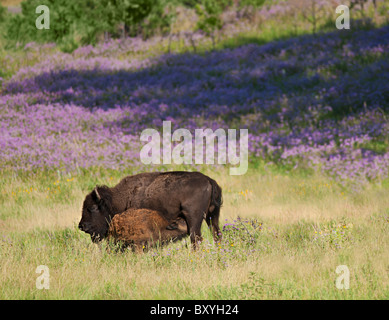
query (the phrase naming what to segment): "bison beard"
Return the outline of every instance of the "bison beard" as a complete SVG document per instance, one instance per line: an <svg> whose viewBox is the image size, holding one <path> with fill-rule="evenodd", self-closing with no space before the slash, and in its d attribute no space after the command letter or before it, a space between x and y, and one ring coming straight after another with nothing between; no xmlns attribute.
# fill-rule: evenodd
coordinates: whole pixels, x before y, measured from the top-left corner
<svg viewBox="0 0 389 320"><path fill-rule="evenodd" d="M83 204L81 220L79 224L80 229L91 235L92 241L97 242L107 237L109 225L114 216L131 208L138 209L148 209L157 211L168 223L167 229L171 230L177 228L177 221L182 217L186 222L191 241L195 245L201 238L201 225L204 218L213 233L215 241L219 240L221 235L219 225L219 218L222 201L222 190L214 180L198 172L186 172L176 171L161 173L143 173L132 176L125 177L115 187L98 186L90 193L86 197Z"/></svg>
<svg viewBox="0 0 389 320"><path fill-rule="evenodd" d="M178 219L177 224L177 228L173 230L167 230L166 228L170 223L160 215L157 211L146 209L129 209L123 213L115 215L109 226L108 235L107 239L115 243L119 243L122 249L130 246L135 252L142 252L144 248L152 246L158 242L164 244L169 241L175 241L187 236L187 227L186 222L182 219Z"/></svg>

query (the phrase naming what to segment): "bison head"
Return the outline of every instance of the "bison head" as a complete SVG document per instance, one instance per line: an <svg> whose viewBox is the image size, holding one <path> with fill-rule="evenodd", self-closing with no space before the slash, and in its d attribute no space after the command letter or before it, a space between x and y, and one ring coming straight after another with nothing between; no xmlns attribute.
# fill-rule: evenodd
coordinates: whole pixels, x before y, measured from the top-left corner
<svg viewBox="0 0 389 320"><path fill-rule="evenodd" d="M96 186L94 190L86 196L83 205L82 212L82 216L79 225L79 229L89 234L93 242L97 242L105 238L108 232L109 224L113 216L112 203L112 193L110 189L106 186Z"/></svg>

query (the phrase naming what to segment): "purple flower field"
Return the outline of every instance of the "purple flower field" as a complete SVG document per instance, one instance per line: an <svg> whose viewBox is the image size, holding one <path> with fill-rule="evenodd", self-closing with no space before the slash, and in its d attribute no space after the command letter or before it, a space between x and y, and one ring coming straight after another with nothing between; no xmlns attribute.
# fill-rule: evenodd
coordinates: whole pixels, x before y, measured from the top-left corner
<svg viewBox="0 0 389 320"><path fill-rule="evenodd" d="M143 59L130 59L131 53L146 51L153 45L146 42L114 41L94 47L83 47L70 54L53 51L35 65L23 67L10 79L2 83L0 101L0 165L3 169L20 170L52 169L69 171L96 166L118 169L142 165L139 158L141 131L146 128L162 129L162 120L172 120L173 129L186 128L193 132L195 128L249 129L249 162L259 159L294 170L304 168L318 170L343 183L349 181L360 183L385 179L389 174L389 26L387 26L378 29L335 32L316 36L307 35L261 45L252 44L204 53L163 54ZM28 54L40 54L39 45L25 47Z"/></svg>

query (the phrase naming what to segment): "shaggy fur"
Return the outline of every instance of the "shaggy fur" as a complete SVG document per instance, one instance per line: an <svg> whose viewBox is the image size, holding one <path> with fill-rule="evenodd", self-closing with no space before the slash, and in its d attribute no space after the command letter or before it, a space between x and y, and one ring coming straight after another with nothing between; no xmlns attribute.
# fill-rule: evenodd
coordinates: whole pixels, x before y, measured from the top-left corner
<svg viewBox="0 0 389 320"><path fill-rule="evenodd" d="M143 173L132 176L128 176L123 179L114 187L98 186L86 196L83 204L82 215L78 228L91 235L92 241L97 242L105 238L108 233L109 223L115 216L131 208L138 209L144 208L157 211L168 223L167 228L171 230L177 229L179 219L184 219L187 225L189 234L194 245L201 239L201 225L204 218L213 232L216 241L220 238L219 218L222 201L222 190L214 180L199 172L190 172L175 171L161 173L157 172L151 173Z"/></svg>
<svg viewBox="0 0 389 320"><path fill-rule="evenodd" d="M179 240L188 235L186 222L182 219L177 220L177 228L173 230L167 230L166 228L170 223L156 211L147 209L130 209L122 213L115 215L109 226L108 235L107 240L116 243L120 243L122 248L130 247L137 252L142 252L143 248L153 246L157 243L164 244L170 241L174 241Z"/></svg>

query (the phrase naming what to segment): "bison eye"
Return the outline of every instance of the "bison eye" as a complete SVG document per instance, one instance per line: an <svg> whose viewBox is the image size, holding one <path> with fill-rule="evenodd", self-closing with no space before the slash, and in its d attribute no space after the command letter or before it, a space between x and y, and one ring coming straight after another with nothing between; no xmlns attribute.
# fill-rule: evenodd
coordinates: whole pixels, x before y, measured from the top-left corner
<svg viewBox="0 0 389 320"><path fill-rule="evenodd" d="M96 205L91 206L93 207L87 208L87 211L92 214L95 213L96 213L100 210L98 210L98 206Z"/></svg>

